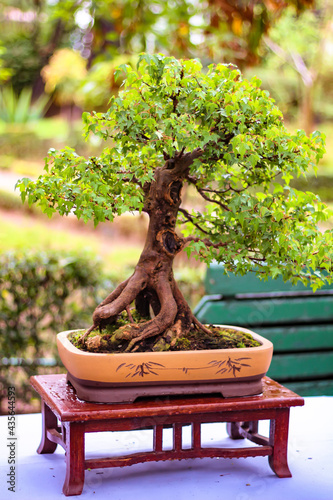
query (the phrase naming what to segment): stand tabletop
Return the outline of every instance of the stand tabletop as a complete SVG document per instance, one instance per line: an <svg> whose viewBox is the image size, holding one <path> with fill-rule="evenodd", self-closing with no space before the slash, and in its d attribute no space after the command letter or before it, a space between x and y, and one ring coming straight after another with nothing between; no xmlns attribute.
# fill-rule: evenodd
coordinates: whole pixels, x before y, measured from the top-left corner
<svg viewBox="0 0 333 500"><path fill-rule="evenodd" d="M154 416L165 415L173 415L221 412L265 409L276 408L287 408L304 405L304 399L268 377L263 377L263 392L259 395L246 397L226 398L219 396L182 396L143 398L132 403L111 404L86 402L77 398L75 391L66 379L66 375L38 375L30 378L31 384L55 415L63 422L80 422L84 421Z"/></svg>

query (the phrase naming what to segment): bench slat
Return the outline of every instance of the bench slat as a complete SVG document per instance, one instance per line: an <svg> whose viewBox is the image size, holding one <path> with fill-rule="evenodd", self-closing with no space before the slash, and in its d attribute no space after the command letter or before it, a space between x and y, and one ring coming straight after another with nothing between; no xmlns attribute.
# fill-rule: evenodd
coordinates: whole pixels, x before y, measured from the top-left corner
<svg viewBox="0 0 333 500"><path fill-rule="evenodd" d="M303 397L316 396L324 395L329 396L333 396L333 380L313 380L315 381L288 382L283 384L288 388Z"/></svg>
<svg viewBox="0 0 333 500"><path fill-rule="evenodd" d="M314 350L333 349L333 323L332 325L298 326L294 326L290 327L286 326L274 327L256 327L255 332L271 341L274 346L274 353L281 352L316 351Z"/></svg>
<svg viewBox="0 0 333 500"><path fill-rule="evenodd" d="M316 352L311 353L285 354L276 354L274 355L269 369L267 375L272 378L280 381L291 380L296 380L320 378L331 377L333 369L333 352L328 351L326 352L321 352L319 356Z"/></svg>
<svg viewBox="0 0 333 500"><path fill-rule="evenodd" d="M254 272L250 272L243 276L237 275L237 276L231 273L228 275L224 273L224 268L222 265L212 264L207 270L204 283L206 292L208 294L221 294L225 296L235 296L239 294L254 294L265 293L288 292L307 292L312 293L311 288L300 283L293 285L289 282L283 282L282 278L278 277L275 279L261 280ZM324 291L332 290L332 285L326 284L319 290Z"/></svg>
<svg viewBox="0 0 333 500"><path fill-rule="evenodd" d="M213 264L208 268L205 279L206 295L196 307L194 313L202 323L236 325L251 329L271 341L274 346L274 354L268 375L302 396L323 395L333 395L333 284L327 284L314 294L311 288L299 283L293 286L290 282L284 283L282 278L262 280L254 273L248 273L244 276L225 275L223 265Z"/></svg>
<svg viewBox="0 0 333 500"><path fill-rule="evenodd" d="M293 298L280 298L241 300L212 300L212 297L206 296L200 302L194 312L197 317L202 323L213 324L225 324L243 326L249 326L275 324L290 324L326 322L333 322L333 296L324 296Z"/></svg>

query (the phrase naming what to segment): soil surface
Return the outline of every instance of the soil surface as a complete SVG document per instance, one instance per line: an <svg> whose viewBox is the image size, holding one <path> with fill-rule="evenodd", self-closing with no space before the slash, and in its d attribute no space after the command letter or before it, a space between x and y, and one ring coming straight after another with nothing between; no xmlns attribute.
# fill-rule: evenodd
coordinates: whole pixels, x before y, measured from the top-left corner
<svg viewBox="0 0 333 500"><path fill-rule="evenodd" d="M207 326L211 333L210 335L193 326L187 334L181 337L175 337L172 331L168 330L162 335L145 339L137 344L136 348L131 352L175 351L217 349L227 349L234 348L255 347L261 344L250 335L236 329L226 328L222 328L212 325ZM80 338L85 330L79 330L72 333L69 338L73 345L83 351L105 353L120 353L126 351L129 341L124 340L124 332L128 329L133 328L133 323L129 322L125 314L122 314L116 323L106 326L102 331L94 330L85 338L84 342L80 342ZM137 319L135 312L132 316L136 319L134 327L150 318ZM117 339L122 336L121 340Z"/></svg>

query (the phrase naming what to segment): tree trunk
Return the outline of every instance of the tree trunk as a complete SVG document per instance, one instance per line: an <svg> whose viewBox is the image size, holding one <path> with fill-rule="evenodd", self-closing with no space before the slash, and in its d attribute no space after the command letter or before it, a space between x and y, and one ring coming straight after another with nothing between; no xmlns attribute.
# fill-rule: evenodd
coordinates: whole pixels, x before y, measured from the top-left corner
<svg viewBox="0 0 333 500"><path fill-rule="evenodd" d="M178 160L168 160L162 168L156 168L154 180L146 190L144 210L149 214L149 223L145 245L134 272L130 278L118 286L95 310L93 316L93 325L81 338L82 342L87 334L95 328L114 323L121 312L128 309L134 300L138 313L147 317L152 310L154 316L146 322L132 325L123 332L121 338L129 341L127 351L131 350L138 342L150 337L168 333L170 339L175 339L189 330L192 323L198 324L174 279L172 267L175 255L183 248L184 240L175 233L177 215L181 202L181 189L190 164L197 155L192 153L192 156L179 154Z"/></svg>

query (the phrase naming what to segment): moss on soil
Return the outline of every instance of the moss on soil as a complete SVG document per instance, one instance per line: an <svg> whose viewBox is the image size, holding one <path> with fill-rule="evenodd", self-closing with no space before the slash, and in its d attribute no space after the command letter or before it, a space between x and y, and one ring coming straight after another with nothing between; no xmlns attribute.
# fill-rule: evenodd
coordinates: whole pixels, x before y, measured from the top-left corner
<svg viewBox="0 0 333 500"><path fill-rule="evenodd" d="M261 345L250 334L230 328L221 328L211 325L209 327L211 335L193 328L185 335L179 338L174 342L170 342L170 333L167 332L157 337L148 338L137 345L136 352L171 351L217 349L255 347ZM70 334L69 339L74 346L84 351L106 353L119 353L124 352L130 342L119 338L125 330L131 327L126 313L122 313L119 317L116 323L107 326L101 331L95 330L90 333L85 340L84 346L78 343L79 339L85 330L78 330ZM142 318L134 310L133 317L136 324L144 323L148 318Z"/></svg>

